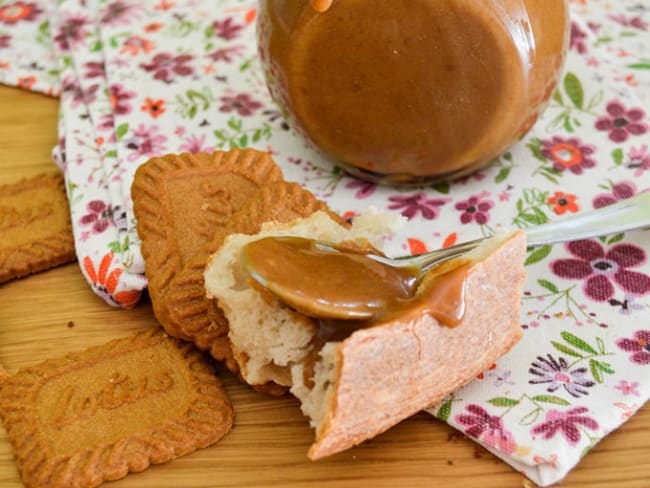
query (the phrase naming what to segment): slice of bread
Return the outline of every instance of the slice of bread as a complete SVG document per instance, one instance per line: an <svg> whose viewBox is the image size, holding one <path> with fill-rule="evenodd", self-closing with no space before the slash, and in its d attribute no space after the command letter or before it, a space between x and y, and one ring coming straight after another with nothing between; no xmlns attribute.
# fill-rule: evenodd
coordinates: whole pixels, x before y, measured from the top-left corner
<svg viewBox="0 0 650 488"><path fill-rule="evenodd" d="M519 313L521 288L525 279L523 264L526 247L526 236L522 231L494 236L466 256L472 263L465 280L465 313L460 325L452 328L441 324L427 314L396 318L380 325L358 330L341 342L328 342L318 351L313 351L319 322L287 307L271 296L250 286L249 278L239 264L240 250L249 242L266 236L289 236L308 237L333 243L356 242L362 247L381 247L382 237L394 230L396 223L383 214L374 213L357 218L350 229L342 228L322 212L287 224L266 224L258 235L232 235L208 261L205 274L207 296L217 299L230 324L230 339L243 376L251 385L271 381L290 387L316 431L316 440L309 452L309 458L316 459L336 453L375 436L415 413L440 401L447 395L473 379L509 350L521 337Z"/></svg>

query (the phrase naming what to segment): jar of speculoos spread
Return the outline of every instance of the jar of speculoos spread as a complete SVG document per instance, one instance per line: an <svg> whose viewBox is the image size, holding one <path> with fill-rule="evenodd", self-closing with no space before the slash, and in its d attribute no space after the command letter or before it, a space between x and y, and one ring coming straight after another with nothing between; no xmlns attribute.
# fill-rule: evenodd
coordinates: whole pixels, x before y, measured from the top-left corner
<svg viewBox="0 0 650 488"><path fill-rule="evenodd" d="M351 174L379 183L420 183L451 179L467 174L489 163L530 130L553 92L564 62L568 35L568 9L566 0L260 0L257 41L271 94L295 128L321 152L342 164Z"/></svg>

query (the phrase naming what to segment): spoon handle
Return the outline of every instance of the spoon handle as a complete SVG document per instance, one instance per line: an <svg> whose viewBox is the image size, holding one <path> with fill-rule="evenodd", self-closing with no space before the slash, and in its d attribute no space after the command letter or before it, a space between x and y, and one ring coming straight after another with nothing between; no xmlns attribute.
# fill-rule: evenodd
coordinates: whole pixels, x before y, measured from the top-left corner
<svg viewBox="0 0 650 488"><path fill-rule="evenodd" d="M631 198L606 207L535 227L526 230L528 245L534 247L615 234L650 226L650 192L642 193Z"/></svg>
<svg viewBox="0 0 650 488"><path fill-rule="evenodd" d="M631 198L603 208L537 226L526 230L529 248L620 233L650 226L650 191L635 196ZM463 254L477 247L485 239L477 239L417 256L405 256L395 260L402 265L414 265L425 271L437 264L444 261Z"/></svg>

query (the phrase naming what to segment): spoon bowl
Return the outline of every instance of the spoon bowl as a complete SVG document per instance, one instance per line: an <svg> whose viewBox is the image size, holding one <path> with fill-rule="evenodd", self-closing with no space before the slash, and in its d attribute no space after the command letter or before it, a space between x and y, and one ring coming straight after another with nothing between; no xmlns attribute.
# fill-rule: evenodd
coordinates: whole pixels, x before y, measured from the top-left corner
<svg viewBox="0 0 650 488"><path fill-rule="evenodd" d="M343 320L371 320L392 303L412 297L422 277L430 270L452 259L462 257L488 238L479 239L419 255L393 258L372 254L358 254L343 250L334 245L307 239L271 237L248 244L242 251L241 264L255 282L294 309L316 317ZM650 226L650 193L644 193L607 207L534 227L526 230L528 247L536 247L621 233ZM450 262L441 273L451 272L455 267Z"/></svg>

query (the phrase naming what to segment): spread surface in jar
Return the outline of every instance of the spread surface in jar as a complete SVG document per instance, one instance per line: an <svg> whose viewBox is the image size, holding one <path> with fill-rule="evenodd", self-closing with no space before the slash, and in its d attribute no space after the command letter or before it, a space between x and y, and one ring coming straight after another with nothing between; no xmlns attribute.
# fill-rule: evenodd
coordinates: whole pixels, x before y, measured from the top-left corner
<svg viewBox="0 0 650 488"><path fill-rule="evenodd" d="M332 1L262 0L259 25L259 44L271 92L289 116L293 126L326 155L342 163L352 173L378 182L417 182L461 176L487 163L507 148L529 128L553 90L563 63L567 32L567 12L565 0L409 0L338 0Z"/></svg>

